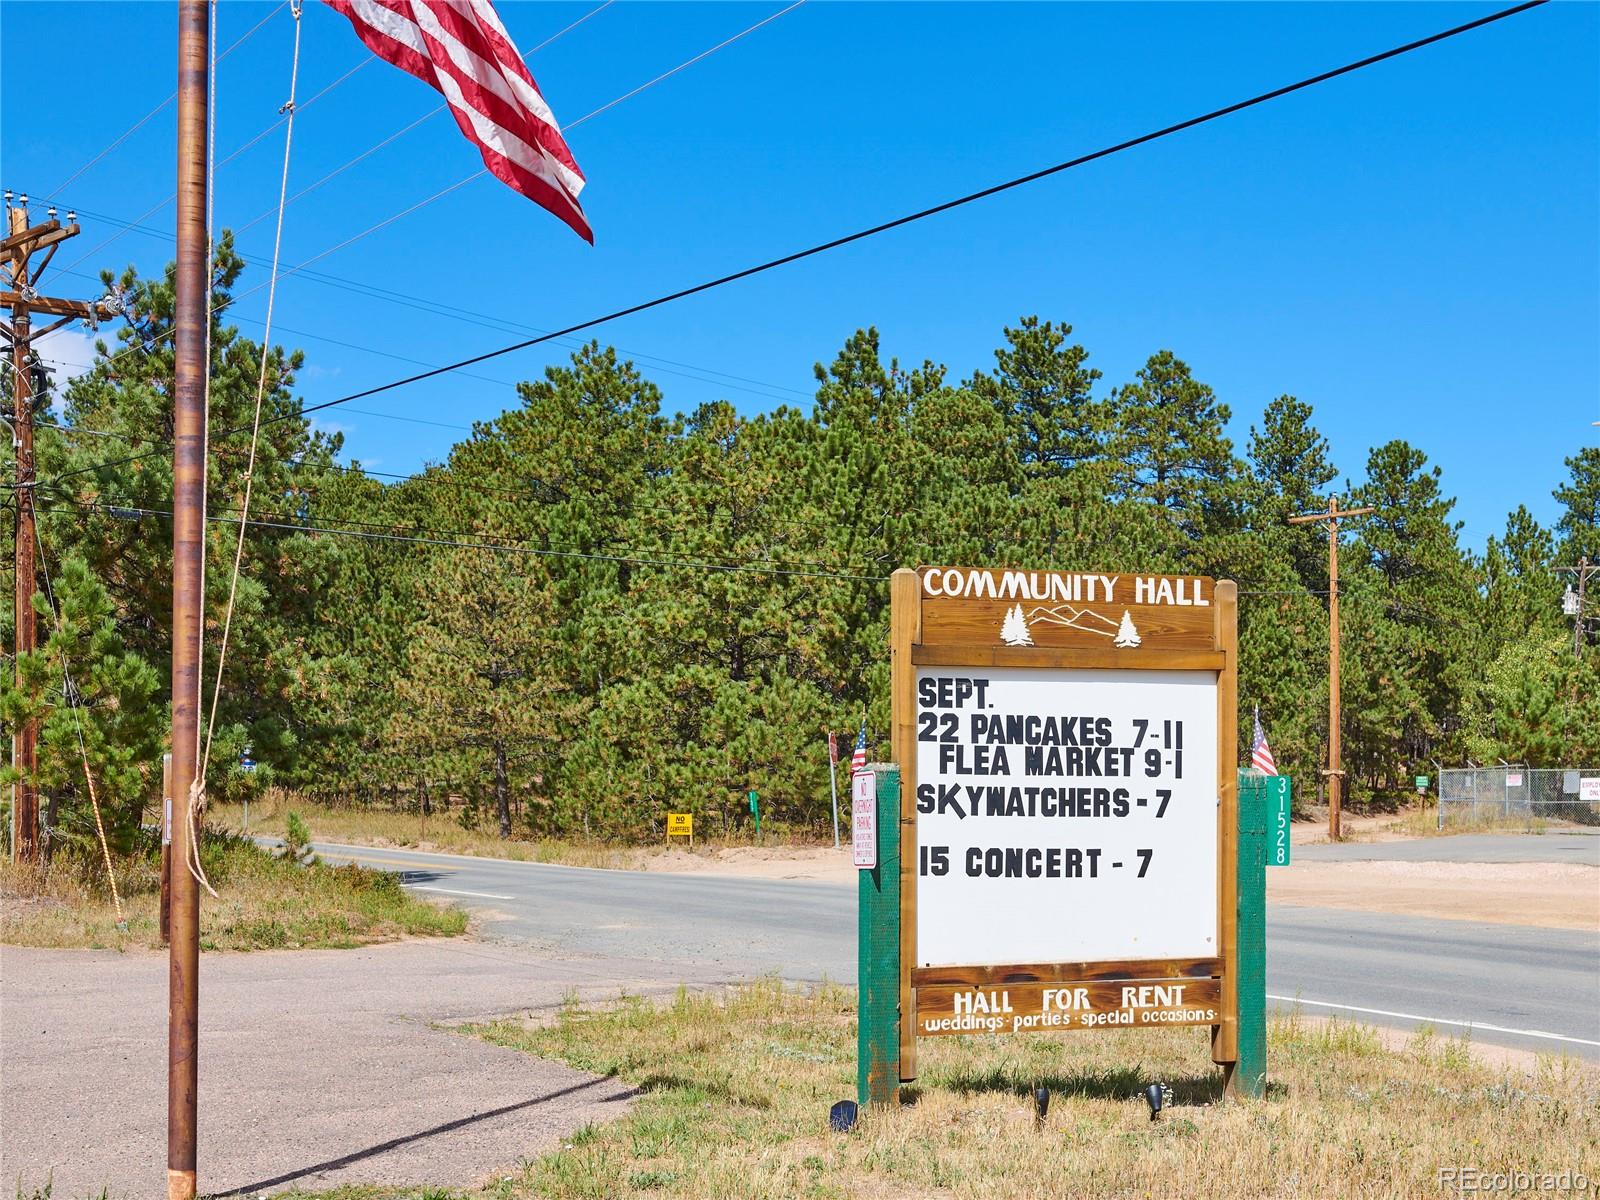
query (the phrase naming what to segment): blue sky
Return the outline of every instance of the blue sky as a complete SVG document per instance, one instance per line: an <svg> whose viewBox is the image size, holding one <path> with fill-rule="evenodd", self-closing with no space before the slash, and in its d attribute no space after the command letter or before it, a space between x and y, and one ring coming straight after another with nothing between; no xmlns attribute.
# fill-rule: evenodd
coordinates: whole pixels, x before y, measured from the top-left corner
<svg viewBox="0 0 1600 1200"><path fill-rule="evenodd" d="M1312 403L1343 474L1359 479L1370 446L1405 437L1442 466L1469 544L1479 547L1519 502L1550 522L1563 459L1600 438L1600 6L1554 4L1389 63L974 206L604 328L599 335L635 355L678 411L721 396L749 412L809 401L812 363L828 360L857 326L878 325L889 354L946 363L957 378L990 363L1003 325L1028 312L1071 323L1109 384L1124 381L1157 349L1173 349L1230 405L1240 446L1265 402L1286 391ZM279 286L279 339L308 352L301 393L312 404L440 363L691 284L1172 122L1493 10L1467 4L864 5L811 1L573 129L596 247L490 178L480 179L313 264L340 283L294 275ZM17 3L0 4L5 43L57 49L9 56L0 93L3 185L44 198L174 88L175 4ZM560 120L571 123L779 11L776 4L612 4L532 55L530 66ZM370 56L336 12L307 2L290 191L310 183L435 107L437 94L376 60L309 106L304 101ZM513 401L509 386L569 352L544 345L503 360L322 414L346 434L348 455L385 471L411 471ZM288 208L283 261L298 264L479 170L479 157L441 114ZM173 111L168 107L55 198L86 215L60 266L119 231L93 214L133 222L173 191ZM283 9L218 67L219 160L269 126L287 95L292 21ZM275 205L281 130L218 170L217 223L237 228ZM595 8L594 4L500 4L518 44L534 46ZM133 231L76 267L161 267L172 241ZM225 0L217 40L225 47L274 10L272 4ZM272 245L270 216L239 238L259 284ZM265 290L240 304L240 328L259 337ZM429 296L490 321L416 307ZM93 288L88 278L56 275L57 293ZM170 205L144 219L170 232Z"/></svg>

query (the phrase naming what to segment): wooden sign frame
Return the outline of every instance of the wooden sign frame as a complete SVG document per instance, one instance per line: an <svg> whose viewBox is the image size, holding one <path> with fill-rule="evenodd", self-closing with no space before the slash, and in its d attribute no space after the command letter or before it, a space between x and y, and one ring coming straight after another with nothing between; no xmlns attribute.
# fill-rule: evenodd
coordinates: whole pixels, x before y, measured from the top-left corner
<svg viewBox="0 0 1600 1200"><path fill-rule="evenodd" d="M998 633L1008 594L994 584L1002 580L1012 595L1036 599L1051 588L1075 602L1097 599L1081 581L1106 579L1104 591L1109 599L1112 578L1133 582L1135 575L1094 576L1048 571L924 567L898 569L891 578L891 633L892 751L901 773L899 841L899 1080L906 1083L917 1078L918 993L929 1010L945 1011L953 991L1012 984L1031 995L1041 988L1078 987L1092 1005L1108 984L1159 986L1187 980L1203 997L1217 996L1217 1023L1211 1026L1212 1059L1222 1067L1230 1092L1239 1058L1237 691L1237 587L1232 581L1193 577L1141 575L1139 581L1165 580L1164 603L1111 605L1138 619L1138 635L1091 637L1054 629L1036 645L1024 630L1004 645ZM917 967L917 668L930 667L1212 671L1217 679L1217 956L1211 957ZM924 578L937 572L927 586L960 601L924 605ZM1145 586L1141 597L1155 601L1154 586Z"/></svg>

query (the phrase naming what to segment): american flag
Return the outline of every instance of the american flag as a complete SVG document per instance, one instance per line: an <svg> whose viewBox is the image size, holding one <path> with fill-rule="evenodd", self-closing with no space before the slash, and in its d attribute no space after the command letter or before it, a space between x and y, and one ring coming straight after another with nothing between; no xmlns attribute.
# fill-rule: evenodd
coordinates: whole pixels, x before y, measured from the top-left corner
<svg viewBox="0 0 1600 1200"><path fill-rule="evenodd" d="M851 775L865 768L867 755L867 734L865 718L864 717L851 756Z"/></svg>
<svg viewBox="0 0 1600 1200"><path fill-rule="evenodd" d="M1258 705L1254 714L1254 731L1251 758L1251 765L1266 774L1276 776L1278 773L1259 714Z"/></svg>
<svg viewBox="0 0 1600 1200"><path fill-rule="evenodd" d="M489 0L326 0L329 6L349 18L359 38L381 58L432 86L446 98L463 134L478 147L488 170L508 186L553 213L592 245L594 237L577 199L585 181L554 117Z"/></svg>

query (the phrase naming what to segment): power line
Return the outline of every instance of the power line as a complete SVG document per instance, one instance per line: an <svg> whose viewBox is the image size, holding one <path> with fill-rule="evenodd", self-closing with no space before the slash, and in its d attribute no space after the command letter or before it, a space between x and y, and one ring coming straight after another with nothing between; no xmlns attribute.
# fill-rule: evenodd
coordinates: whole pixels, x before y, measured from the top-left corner
<svg viewBox="0 0 1600 1200"><path fill-rule="evenodd" d="M176 98L177 92L173 93L136 122L54 188L44 193L47 198L58 199L66 188L115 150L131 136L170 105ZM287 1L276 6L264 17L218 56L216 61L220 62L267 24L286 5Z"/></svg>
<svg viewBox="0 0 1600 1200"><path fill-rule="evenodd" d="M68 263L65 269L70 270L116 242L127 233L129 229L125 228L103 240ZM224 57L265 25L285 7L295 11L289 3L282 3L273 8L261 21L213 61L213 66L221 62ZM222 166L237 157L267 134L281 125L284 118L280 117L265 130L258 134L223 160ZM160 211L178 197L173 193L144 212L134 224L141 222ZM162 108L176 99L176 91L163 103ZM215 22L215 10L213 6L212 18ZM209 169L214 172L217 167L213 166ZM149 115L154 116L159 108ZM208 196L211 190L208 186Z"/></svg>
<svg viewBox="0 0 1600 1200"><path fill-rule="evenodd" d="M1548 0L1529 0L1521 4L1206 113L904 216L683 289L441 367L303 409L312 412L372 396L581 331L751 277L910 224L1219 119L1468 32L1543 5Z"/></svg>
<svg viewBox="0 0 1600 1200"><path fill-rule="evenodd" d="M518 554L721 573L736 573L808 578L828 578L853 581L884 582L888 576L826 570L752 565L760 560L745 560L729 563L554 549L515 543L509 544L456 540L452 537L423 537L363 529L342 528L248 518L244 522L247 526L278 529L299 533L344 536L373 541ZM83 501L69 501L68 505L80 508L103 509L115 515L148 516L172 518L171 510ZM238 524L239 517L208 515L208 522ZM68 507L49 502L43 506L53 511L67 511Z"/></svg>
<svg viewBox="0 0 1600 1200"><path fill-rule="evenodd" d="M459 472L448 466L428 467L413 473L386 472L363 466L287 458L281 461L283 466L320 472L326 471L363 478L390 479L402 483L433 487L449 487L461 494L500 496L543 504L563 503L578 499L604 502L607 498L599 493L550 483L530 476L531 487L513 488L487 484L462 477ZM655 514L676 518L710 518L718 506L712 505L703 510L635 502L625 506L629 512ZM135 435L70 426L44 426L57 432L90 434L170 448L173 443L143 435ZM763 518L771 528L796 532L808 540L818 538L822 530L786 517L769 514ZM219 449L213 452L219 457L238 457L238 449ZM315 494L315 485L295 484L305 496ZM352 518L340 518L354 524L372 524ZM397 522L380 523L382 528L394 528ZM65 496L69 503L90 503ZM475 529L474 536L492 536Z"/></svg>
<svg viewBox="0 0 1600 1200"><path fill-rule="evenodd" d="M795 0L788 7L768 16L729 38L662 73L563 127L565 132L607 111L627 99L639 94L723 48L737 41L802 4L806 0ZM487 173L485 169L438 193L417 205L392 216L360 233L319 253L301 264L289 268L279 274L279 279L304 272L310 264L374 232L392 222ZM145 227L142 222L173 198L169 197L159 205L143 214L133 222L126 223L122 233L134 229L171 240L172 235ZM148 353L153 350L154 344L171 336L171 330L146 345L131 345L107 357L108 362L134 350L141 350ZM225 303L211 309L214 313L251 295L265 285L261 284L231 296ZM71 272L87 258L123 234L119 233L72 262L64 269ZM541 46L549 44L558 34L546 40ZM119 223L116 218L103 217L113 223ZM582 22L578 21L567 27L571 29ZM782 390L795 390L783 388L778 385L769 385ZM606 7L602 5L595 13ZM334 277L326 277L330 282Z"/></svg>
<svg viewBox="0 0 1600 1200"><path fill-rule="evenodd" d="M502 347L301 409L293 416L301 416L387 392L652 309L776 269L1008 191L1214 121L1361 70L1542 6L1548 0L1528 0L1522 3L1185 120L921 210L673 292ZM340 247L336 246L306 261L310 263ZM115 461L102 466L118 465L146 455ZM276 422L289 419L288 414L269 419Z"/></svg>
<svg viewBox="0 0 1600 1200"><path fill-rule="evenodd" d="M890 576L828 569L803 570L792 567L764 567L756 563L797 561L730 557L731 563L650 557L644 552L610 554L528 546L526 541L477 531L439 531L416 525L411 527L431 536L393 532L406 527L404 523L369 522L353 518L339 518L342 526L361 526L356 528L315 525L295 520L266 520L249 518L245 525L303 533L313 533L395 543L591 560L682 569L885 582ZM71 499L64 502L41 501L42 508L63 513L70 507L105 511L116 517L172 517L171 510ZM1327 589L1239 589L1240 596L1327 596ZM238 524L238 517L208 516L210 522ZM501 539L497 541L463 541L465 537Z"/></svg>
<svg viewBox="0 0 1600 1200"><path fill-rule="evenodd" d="M738 41L803 4L807 0L794 0L789 5L732 36L561 127L561 132L565 134L627 100L644 92L713 54ZM486 167L314 255L299 265L284 272L285 277L296 274L305 267L355 243L490 173ZM259 290L258 286L240 294L240 298Z"/></svg>
<svg viewBox="0 0 1600 1200"><path fill-rule="evenodd" d="M486 314L357 281L309 271L304 274L307 279L331 287L500 332L543 334L546 330ZM628 357L651 365L655 372L750 394L779 404L786 398L772 393L781 392L809 400L814 398L813 392L725 372L699 364L680 362L621 346L614 347ZM286 326L279 322L277 327L287 333L378 356L428 367L437 365L372 347ZM464 372L463 377L514 388L515 382ZM560 338L553 342L573 350L583 347L580 339ZM141 227L138 231L173 241L172 233ZM98 277L82 270L66 270L67 274L98 281ZM259 320L234 313L232 319L261 325ZM117 223L115 218L80 210L96 219ZM143 346L129 346L126 351L144 350ZM120 356L124 350L107 356L107 361ZM45 359L58 365L71 366L59 360Z"/></svg>
<svg viewBox="0 0 1600 1200"><path fill-rule="evenodd" d="M321 187L365 159L448 109L447 102L431 110L381 140L295 193L289 200L291 204ZM524 58L531 56L609 7L616 0L605 0L599 5L524 53ZM242 233L270 215L272 210L268 209L239 227L237 232ZM356 69L378 60L369 55Z"/></svg>
<svg viewBox="0 0 1600 1200"><path fill-rule="evenodd" d="M319 90L307 99L299 104L297 112L303 112L325 96L347 80L361 70L364 70L378 60L371 54L363 54L362 59L353 67L352 67L330 83ZM222 162L219 162L217 166L226 166L248 150L249 150L269 134L273 131L282 128L283 122L289 119L286 114L279 117L258 133L254 134L253 138L247 139L242 145L235 148L226 158L222 158ZM571 22L570 26L566 26L566 29L559 30L542 42L537 46L534 46L533 50L528 51L528 53L532 54L536 51L540 50L556 40L571 29L575 29L596 13L611 4L611 0L607 0L596 10L592 11L583 18L579 18L578 21ZM78 254L78 258L72 259L72 262L67 263L67 267L74 267L92 256L105 248L118 240L128 233L128 229L123 229L116 233L118 234L113 234L105 240L84 253L82 254ZM221 62L223 57L225 59L228 53L241 43L252 34L253 34L271 19L277 16L278 10L282 10L287 5L279 5L271 11L263 18L250 30L250 34L245 34L245 37L241 38L231 46L230 45L228 50L218 56L218 61ZM138 226L139 222L146 221L150 216L154 216L161 211L174 200L179 196L174 191L170 196L166 198L152 208L147 208L147 210L139 216L138 221L133 221L133 226ZM291 198L290 203L292 203L307 192L314 190L321 186L329 179L333 178L333 174L337 174L345 168L340 167L339 170L325 176L310 187ZM143 120L138 124L141 125L167 106L177 98L179 97L175 90L174 93L166 99ZM251 218L251 221L246 224L246 229L260 221L276 211L275 208L268 208L270 209L255 218ZM370 149L366 154L358 155L359 156L345 165L349 166L356 162L360 162L360 158L365 158L367 154L372 154ZM398 134L392 134L389 139L383 142L379 142L379 146L386 146L387 142L392 141L397 138ZM407 130L412 130L423 122L414 122L410 125L406 126L406 130L402 130L402 134ZM113 142L112 147L107 147L106 153L107 152L114 147L117 142ZM122 137L125 138L129 135L125 133ZM121 138L117 138L118 143L123 139ZM128 130L128 133L133 133L133 130ZM438 108L434 110L438 113ZM373 149L378 149L378 147L373 147ZM88 170L88 168L83 168L83 170ZM138 128L138 126L134 126L134 128ZM83 174L81 170L79 174ZM435 114L429 114L429 116Z"/></svg>

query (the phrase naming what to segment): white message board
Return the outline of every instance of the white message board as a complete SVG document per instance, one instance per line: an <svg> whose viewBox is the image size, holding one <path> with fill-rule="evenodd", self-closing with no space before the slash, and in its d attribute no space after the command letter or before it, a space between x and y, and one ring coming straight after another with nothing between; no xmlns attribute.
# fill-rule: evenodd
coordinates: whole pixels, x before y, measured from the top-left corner
<svg viewBox="0 0 1600 1200"><path fill-rule="evenodd" d="M1204 957L1218 955L1218 676L1213 671L923 667L916 669L916 761L917 861L902 868L916 871L916 964L920 966L1094 961L1107 959Z"/></svg>
<svg viewBox="0 0 1600 1200"><path fill-rule="evenodd" d="M878 866L878 825L877 820L876 773L863 769L852 776L852 808L853 864L860 869L872 869Z"/></svg>

